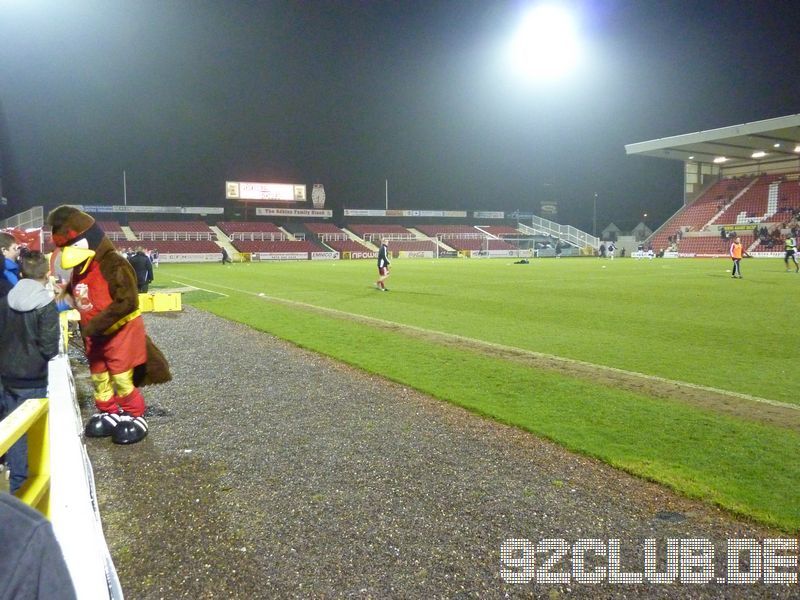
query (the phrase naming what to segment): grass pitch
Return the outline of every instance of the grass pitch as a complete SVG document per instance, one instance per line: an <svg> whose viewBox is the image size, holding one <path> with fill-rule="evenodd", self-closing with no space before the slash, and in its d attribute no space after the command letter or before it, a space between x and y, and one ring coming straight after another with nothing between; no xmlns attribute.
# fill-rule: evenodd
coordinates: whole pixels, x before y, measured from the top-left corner
<svg viewBox="0 0 800 600"><path fill-rule="evenodd" d="M528 266L497 260L394 260L388 294L374 290L375 268L372 261L178 265L162 264L156 274L159 287L194 286L200 290L183 295L187 302L531 432L628 471L788 531L800 531L800 500L796 497L800 443L800 407L794 335L800 320L797 309L800 275L785 272L781 259L743 261L744 280L731 280L728 260L700 260L562 259L534 260Z"/></svg>

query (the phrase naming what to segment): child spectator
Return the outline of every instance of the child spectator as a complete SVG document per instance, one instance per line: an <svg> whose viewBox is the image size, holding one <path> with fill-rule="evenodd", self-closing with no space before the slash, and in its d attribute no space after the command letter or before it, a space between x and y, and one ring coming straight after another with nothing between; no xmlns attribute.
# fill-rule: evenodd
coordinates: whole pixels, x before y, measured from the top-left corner
<svg viewBox="0 0 800 600"><path fill-rule="evenodd" d="M17 263L20 252L20 248L15 238L11 234L4 232L0 232L0 250L2 252L4 263L4 276L10 282L13 287L19 280L19 267Z"/></svg>
<svg viewBox="0 0 800 600"><path fill-rule="evenodd" d="M0 411L3 417L11 413L27 399L47 397L48 361L58 354L60 331L58 313L51 293L46 289L49 267L47 259L40 251L29 252L22 260L21 269L22 278L0 302L0 380L3 388L0 397ZM6 453L6 463L11 472L10 481L10 492L15 493L27 478L27 439L24 435Z"/></svg>

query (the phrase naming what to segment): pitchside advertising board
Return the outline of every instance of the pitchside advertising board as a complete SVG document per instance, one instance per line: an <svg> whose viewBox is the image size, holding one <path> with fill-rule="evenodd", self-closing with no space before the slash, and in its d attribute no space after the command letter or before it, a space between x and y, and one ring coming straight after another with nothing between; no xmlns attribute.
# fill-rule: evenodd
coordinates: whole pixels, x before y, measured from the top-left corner
<svg viewBox="0 0 800 600"><path fill-rule="evenodd" d="M282 253L258 252L250 253L251 261L276 261L299 260L339 260L339 252L328 252L320 251L318 252L288 252Z"/></svg>
<svg viewBox="0 0 800 600"><path fill-rule="evenodd" d="M467 211L443 211L421 210L391 210L369 209L344 209L344 216L365 217L450 217L463 218L467 216Z"/></svg>
<svg viewBox="0 0 800 600"><path fill-rule="evenodd" d="M159 261L164 263L187 262L220 262L220 253L161 253L159 256Z"/></svg>
<svg viewBox="0 0 800 600"><path fill-rule="evenodd" d="M85 212L94 214L113 213L137 213L160 214L193 214L200 215L223 214L225 210L221 207L191 207L169 206L129 205L71 205Z"/></svg>
<svg viewBox="0 0 800 600"><path fill-rule="evenodd" d="M465 218L469 215L467 211L425 210L420 210L394 209L390 210L378 209L344 209L344 216L357 217L416 217L427 218L432 217L455 218ZM476 211L472 213L473 218L486 219L505 219L505 213L500 211Z"/></svg>

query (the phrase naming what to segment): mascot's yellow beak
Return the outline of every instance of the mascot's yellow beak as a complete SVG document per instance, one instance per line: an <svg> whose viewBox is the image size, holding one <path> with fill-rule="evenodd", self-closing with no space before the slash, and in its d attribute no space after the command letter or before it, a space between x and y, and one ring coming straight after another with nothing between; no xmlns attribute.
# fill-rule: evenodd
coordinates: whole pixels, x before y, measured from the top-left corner
<svg viewBox="0 0 800 600"><path fill-rule="evenodd" d="M81 274L87 270L90 260L95 256L96 252L90 249L73 246L66 246L62 249L61 256L61 266L66 269L70 269L79 265L85 261L87 263L81 271Z"/></svg>

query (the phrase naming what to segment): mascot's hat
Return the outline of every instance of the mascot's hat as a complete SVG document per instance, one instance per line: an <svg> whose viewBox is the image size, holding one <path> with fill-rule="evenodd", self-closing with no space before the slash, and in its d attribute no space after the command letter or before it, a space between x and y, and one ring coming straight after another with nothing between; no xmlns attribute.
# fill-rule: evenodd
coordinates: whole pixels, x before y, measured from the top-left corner
<svg viewBox="0 0 800 600"><path fill-rule="evenodd" d="M46 222L51 226L53 243L63 249L61 259L62 267L67 269L77 266L85 261L88 267L88 261L95 256L96 251L105 235L101 228L97 225L93 217L82 211L72 206L62 205L50 212Z"/></svg>

